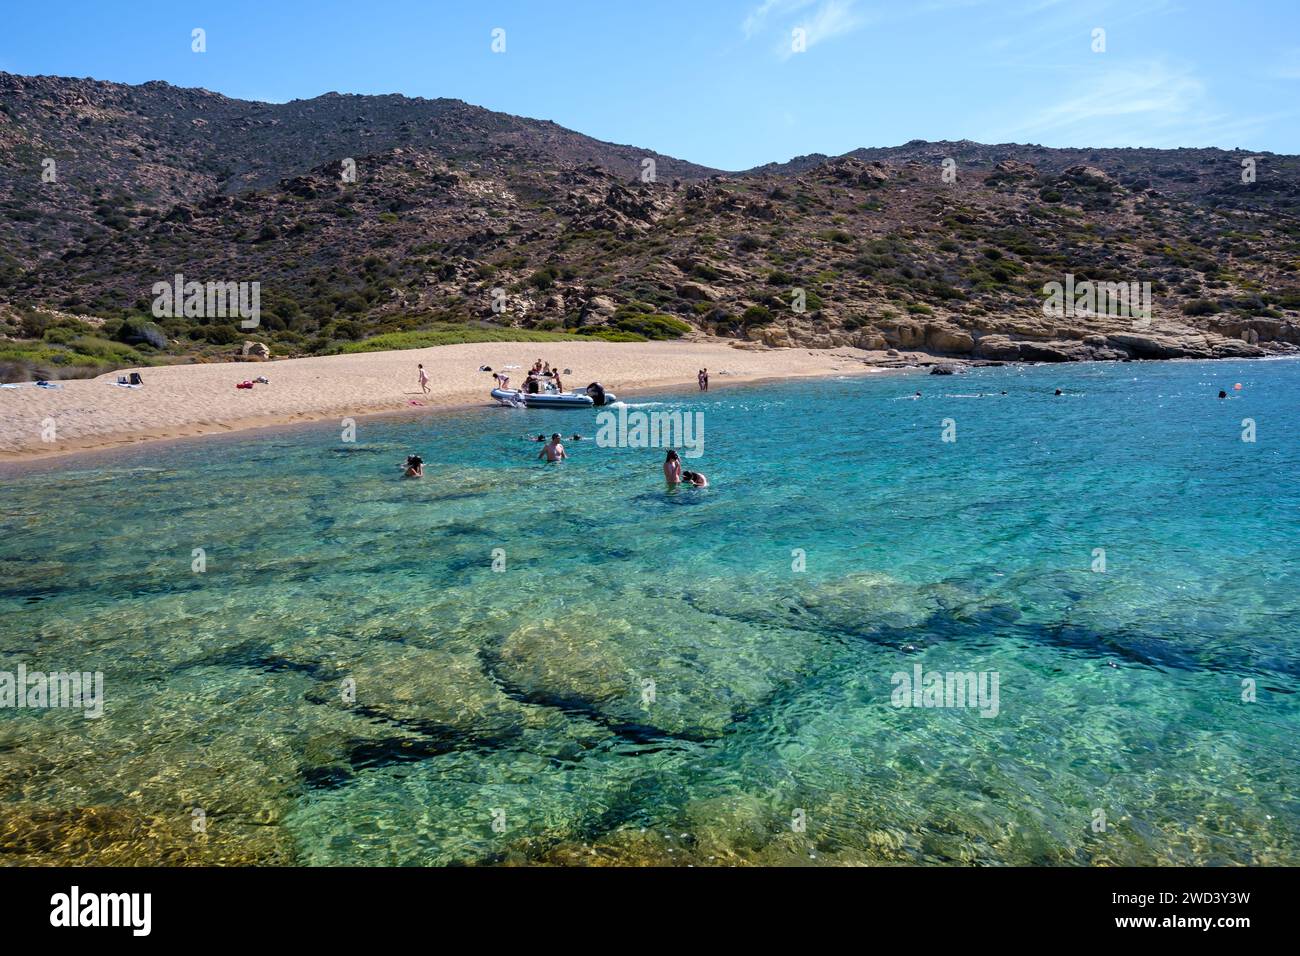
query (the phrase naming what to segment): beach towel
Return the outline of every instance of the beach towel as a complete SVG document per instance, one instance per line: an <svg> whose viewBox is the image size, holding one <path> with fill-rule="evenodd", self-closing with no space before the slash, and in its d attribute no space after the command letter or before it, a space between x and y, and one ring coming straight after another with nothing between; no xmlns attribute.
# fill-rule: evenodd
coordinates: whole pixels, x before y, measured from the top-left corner
<svg viewBox="0 0 1300 956"><path fill-rule="evenodd" d="M20 388L22 383L0 383L0 388L12 389L16 388Z"/></svg>
<svg viewBox="0 0 1300 956"><path fill-rule="evenodd" d="M235 387L238 389L251 389L254 387L254 383L251 381L243 381L245 382L236 383Z"/></svg>
<svg viewBox="0 0 1300 956"><path fill-rule="evenodd" d="M116 386L125 388L134 389L142 387L142 385L136 384L131 384L127 382L119 382L112 383Z"/></svg>

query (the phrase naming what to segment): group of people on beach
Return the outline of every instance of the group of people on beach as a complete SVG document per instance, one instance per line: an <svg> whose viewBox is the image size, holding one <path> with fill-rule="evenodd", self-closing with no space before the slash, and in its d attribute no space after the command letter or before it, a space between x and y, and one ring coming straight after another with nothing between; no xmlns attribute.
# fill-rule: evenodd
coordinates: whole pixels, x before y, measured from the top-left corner
<svg viewBox="0 0 1300 956"><path fill-rule="evenodd" d="M707 368L702 368L697 373L697 382L701 391L708 391L709 377Z"/></svg>
<svg viewBox="0 0 1300 956"><path fill-rule="evenodd" d="M563 385L558 366L552 367L549 362L543 362L539 357L527 374L523 388L524 392L530 394L536 394L546 390L546 383L542 380L549 379L556 392L563 392Z"/></svg>

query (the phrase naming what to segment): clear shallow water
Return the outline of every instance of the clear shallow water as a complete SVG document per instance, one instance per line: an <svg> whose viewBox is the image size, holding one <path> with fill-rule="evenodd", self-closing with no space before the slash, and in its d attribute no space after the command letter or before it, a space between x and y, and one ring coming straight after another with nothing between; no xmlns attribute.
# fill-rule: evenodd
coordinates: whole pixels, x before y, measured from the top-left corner
<svg viewBox="0 0 1300 956"><path fill-rule="evenodd" d="M952 378L896 376L653 395L646 410L703 410L708 490L664 491L659 452L570 444L570 462L544 466L525 432L595 433L594 413L487 410L459 415L361 420L353 446L332 425L149 447L0 473L0 668L103 670L107 712L95 721L71 711L0 710L0 858L10 862L244 862L321 864L596 863L1294 864L1300 861L1297 677L1300 673L1300 363L1248 362L999 367ZM892 674L924 670L998 672L999 710L891 707ZM431 461L424 481L400 481L397 465L409 450ZM191 571L193 548L206 549L207 572ZM1257 442L1240 441L1245 417L1257 421ZM941 442L944 418L956 420L957 442ZM1246 388L1229 402L1213 397L1236 381ZM1256 681L1258 701L1242 702L1242 680ZM1097 547L1106 549L1106 573L1091 571ZM794 548L806 552L806 571L792 571ZM206 812L206 832L195 833L193 808Z"/></svg>

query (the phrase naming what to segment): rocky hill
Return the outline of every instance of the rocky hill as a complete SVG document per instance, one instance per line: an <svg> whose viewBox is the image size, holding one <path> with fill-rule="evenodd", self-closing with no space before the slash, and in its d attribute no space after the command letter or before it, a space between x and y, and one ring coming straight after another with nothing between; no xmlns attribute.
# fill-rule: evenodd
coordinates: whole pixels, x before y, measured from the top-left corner
<svg viewBox="0 0 1300 956"><path fill-rule="evenodd" d="M469 323L609 337L709 334L734 338L748 347L853 345L988 360L1063 360L1266 355L1300 348L1300 157L1204 149L1058 150L1035 146L920 142L723 173L633 147L603 143L546 122L498 114L456 101L334 94L278 105L231 100L208 91L0 73L0 330L0 358L76 367L219 353L251 337L280 355L327 351L374 335ZM178 273L193 281L260 283L261 325L250 334L226 316L152 317L153 285ZM1147 282L1151 310L1044 311L1044 285Z"/></svg>

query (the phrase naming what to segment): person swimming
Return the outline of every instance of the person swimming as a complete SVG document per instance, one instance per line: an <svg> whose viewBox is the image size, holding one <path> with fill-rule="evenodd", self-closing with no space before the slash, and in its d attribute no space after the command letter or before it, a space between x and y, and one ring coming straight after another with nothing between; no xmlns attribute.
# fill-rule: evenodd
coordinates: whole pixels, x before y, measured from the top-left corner
<svg viewBox="0 0 1300 956"><path fill-rule="evenodd" d="M555 463L566 459L567 455L561 441L561 436L557 433L553 433L549 443L542 449L537 458L545 458L548 462Z"/></svg>
<svg viewBox="0 0 1300 956"><path fill-rule="evenodd" d="M667 450L665 461L663 465L663 471L667 482L671 487L682 483L682 466L678 453L673 449Z"/></svg>
<svg viewBox="0 0 1300 956"><path fill-rule="evenodd" d="M576 433L571 436L571 441L579 441L583 440L583 437Z"/></svg>
<svg viewBox="0 0 1300 956"><path fill-rule="evenodd" d="M417 455L409 455L404 466L404 473L403 477L410 478L423 478L423 461L421 457Z"/></svg>
<svg viewBox="0 0 1300 956"><path fill-rule="evenodd" d="M691 471L683 471L682 474L683 483L687 483L699 488L708 487L708 480L702 473Z"/></svg>
<svg viewBox="0 0 1300 956"><path fill-rule="evenodd" d="M1227 392L1224 390L1220 390L1218 394L1218 399L1227 399Z"/></svg>
<svg viewBox="0 0 1300 956"><path fill-rule="evenodd" d="M1055 391L1055 396L1062 396L1062 393L1063 394L1061 389L1057 388Z"/></svg>
<svg viewBox="0 0 1300 956"><path fill-rule="evenodd" d="M525 440L528 440L534 442L545 442L548 440L544 434L539 434L534 437L530 436L525 436Z"/></svg>

